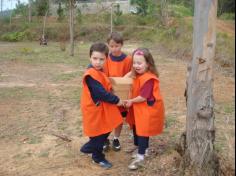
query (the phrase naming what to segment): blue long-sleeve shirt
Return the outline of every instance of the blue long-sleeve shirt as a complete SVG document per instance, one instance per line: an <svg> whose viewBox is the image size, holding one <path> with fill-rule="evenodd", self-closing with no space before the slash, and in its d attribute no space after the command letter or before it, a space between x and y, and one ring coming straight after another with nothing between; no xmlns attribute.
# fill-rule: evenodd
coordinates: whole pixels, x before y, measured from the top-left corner
<svg viewBox="0 0 236 176"><path fill-rule="evenodd" d="M106 91L104 87L97 81L90 76L87 76L85 79L87 85L89 89L91 96L93 100L96 105L99 105L100 101L108 102L109 103L113 104L117 104L120 100L117 96L111 93Z"/></svg>

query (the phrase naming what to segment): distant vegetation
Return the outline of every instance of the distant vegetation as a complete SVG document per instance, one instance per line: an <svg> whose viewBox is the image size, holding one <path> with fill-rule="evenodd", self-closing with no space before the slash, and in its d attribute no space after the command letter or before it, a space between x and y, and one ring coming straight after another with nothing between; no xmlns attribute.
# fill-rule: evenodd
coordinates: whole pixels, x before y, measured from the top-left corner
<svg viewBox="0 0 236 176"><path fill-rule="evenodd" d="M137 41L154 44L162 47L166 52L178 58L191 59L192 45L192 32L193 0L163 0L159 1L147 0L132 0L131 2L139 9L136 14L122 14L119 7L115 8L113 19L114 29L122 33L126 40ZM40 37L42 33L43 19L43 15L49 6L45 0L31 1L32 5L31 9L32 13L32 21L28 22L28 6L24 4L18 3L17 8L13 11L12 16L11 25L9 25L9 17L1 17L0 22L0 40L13 42L18 41L37 41ZM110 11L103 11L97 14L82 14L79 8L76 11L75 38L78 41L95 41L100 40L105 41L110 31ZM47 19L45 33L49 41L61 41L65 42L69 40L68 18L67 14L68 10L64 0L57 0L58 8L57 12L58 16L49 16ZM234 55L235 47L234 42L235 40L233 36L230 36L226 33L219 33L218 38L216 52L217 59L221 61L219 62L226 67L234 65ZM235 13L234 14L235 1L229 0L219 0L218 14L221 19L227 20L231 20L231 23L234 23Z"/></svg>

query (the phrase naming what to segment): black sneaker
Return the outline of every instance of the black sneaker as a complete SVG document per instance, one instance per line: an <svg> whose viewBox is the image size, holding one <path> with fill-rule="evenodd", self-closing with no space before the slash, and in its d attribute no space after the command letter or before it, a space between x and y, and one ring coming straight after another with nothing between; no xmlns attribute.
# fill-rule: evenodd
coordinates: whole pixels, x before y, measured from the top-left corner
<svg viewBox="0 0 236 176"><path fill-rule="evenodd" d="M120 143L118 139L114 139L112 143L112 147L114 151L119 151L121 148Z"/></svg>
<svg viewBox="0 0 236 176"><path fill-rule="evenodd" d="M108 169L112 167L112 164L108 161L105 159L99 162L93 161L93 162L97 164L103 168Z"/></svg>
<svg viewBox="0 0 236 176"><path fill-rule="evenodd" d="M107 152L108 151L110 147L110 143L109 139L107 139L104 144L103 149L104 152Z"/></svg>

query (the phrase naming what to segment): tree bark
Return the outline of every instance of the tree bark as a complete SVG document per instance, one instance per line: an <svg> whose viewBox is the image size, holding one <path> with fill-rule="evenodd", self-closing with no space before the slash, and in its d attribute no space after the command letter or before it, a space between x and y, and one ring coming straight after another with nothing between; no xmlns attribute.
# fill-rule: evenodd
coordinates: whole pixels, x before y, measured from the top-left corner
<svg viewBox="0 0 236 176"><path fill-rule="evenodd" d="M47 17L48 13L48 8L45 13L45 14L43 22L43 32L42 37L46 38L45 37L45 30Z"/></svg>
<svg viewBox="0 0 236 176"><path fill-rule="evenodd" d="M70 13L69 17L69 21L70 35L70 56L74 56L74 10L75 2L74 0L70 0L69 3L69 15Z"/></svg>
<svg viewBox="0 0 236 176"><path fill-rule="evenodd" d="M32 4L31 0L29 0L28 3L28 19L30 24L32 20L32 11L31 2Z"/></svg>
<svg viewBox="0 0 236 176"><path fill-rule="evenodd" d="M215 53L216 37L216 27L217 5L217 0L195 0L194 24L193 47L193 58L191 64L188 68L187 87L187 118L186 135L182 135L185 137L184 142L182 145L184 149L183 160L182 166L189 169L192 175L203 176L214 176L218 175L218 160L215 153L214 148L215 133L214 120L215 118L213 109L214 105L213 94L213 62Z"/></svg>
<svg viewBox="0 0 236 176"><path fill-rule="evenodd" d="M167 0L161 0L161 19L162 23L164 26L168 26L168 4Z"/></svg>

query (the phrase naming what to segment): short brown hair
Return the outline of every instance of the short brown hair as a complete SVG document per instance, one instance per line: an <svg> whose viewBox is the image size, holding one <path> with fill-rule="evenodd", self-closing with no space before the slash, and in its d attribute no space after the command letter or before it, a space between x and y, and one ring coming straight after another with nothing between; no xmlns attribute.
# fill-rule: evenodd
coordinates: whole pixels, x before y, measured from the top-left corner
<svg viewBox="0 0 236 176"><path fill-rule="evenodd" d="M108 36L107 43L108 43L112 40L116 41L115 42L123 45L123 37L120 33L116 32L114 32L110 33L110 35Z"/></svg>
<svg viewBox="0 0 236 176"><path fill-rule="evenodd" d="M91 58L92 53L95 51L102 53L106 55L106 57L108 57L109 49L106 44L101 42L97 42L97 43L92 44L90 48L90 54L89 52Z"/></svg>

